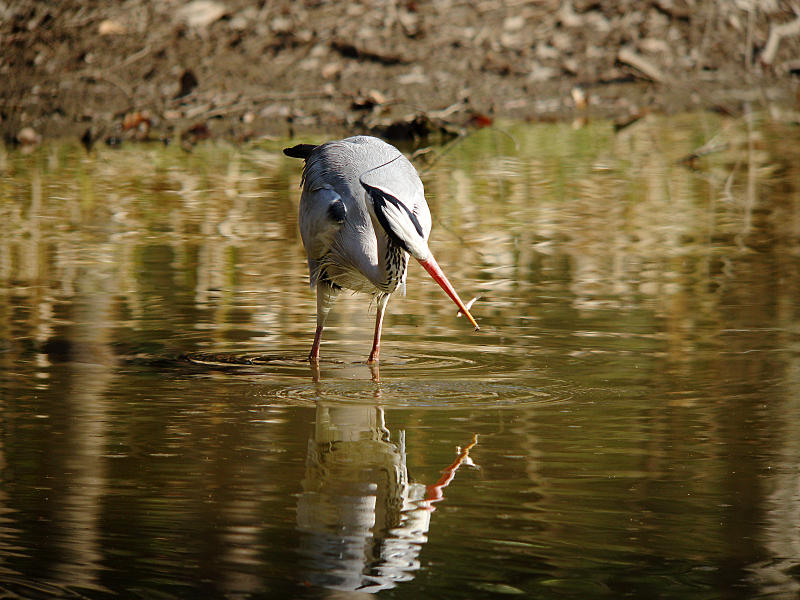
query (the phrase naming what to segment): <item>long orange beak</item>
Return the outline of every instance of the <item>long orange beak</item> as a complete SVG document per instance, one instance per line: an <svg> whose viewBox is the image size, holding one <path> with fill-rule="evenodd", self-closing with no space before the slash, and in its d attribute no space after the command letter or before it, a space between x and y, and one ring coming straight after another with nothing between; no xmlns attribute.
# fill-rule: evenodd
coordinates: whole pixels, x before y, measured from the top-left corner
<svg viewBox="0 0 800 600"><path fill-rule="evenodd" d="M426 261L418 261L445 292L453 300L460 310L468 319L475 328L476 332L480 329L477 323L454 289L445 275L432 255Z"/></svg>

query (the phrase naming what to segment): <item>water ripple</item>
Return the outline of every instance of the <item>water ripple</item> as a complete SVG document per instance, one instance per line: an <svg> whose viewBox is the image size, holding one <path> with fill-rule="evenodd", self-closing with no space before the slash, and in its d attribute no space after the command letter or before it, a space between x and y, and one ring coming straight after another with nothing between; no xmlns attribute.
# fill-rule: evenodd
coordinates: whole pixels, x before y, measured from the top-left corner
<svg viewBox="0 0 800 600"><path fill-rule="evenodd" d="M389 405L396 407L456 408L463 407L473 408L488 407L518 407L522 405L543 404L549 405L569 400L573 395L566 385L555 382L548 386L534 387L502 381L453 380L431 379L427 380L397 380L376 382L366 381L333 380L313 384L286 386L275 390L272 396L281 403L296 405L311 405L317 402L362 403Z"/></svg>
<svg viewBox="0 0 800 600"><path fill-rule="evenodd" d="M546 374L530 367L509 368L500 364L492 354L430 353L407 357L390 358L377 365L341 360L334 354L323 360L316 369L298 355L272 355L196 353L182 357L196 368L225 372L227 376L241 376L263 383L269 383L267 404L311 406L319 401L380 404L401 407L453 408L460 407L506 407L536 404L551 404L571 400L576 392L574 386L562 380L549 378Z"/></svg>

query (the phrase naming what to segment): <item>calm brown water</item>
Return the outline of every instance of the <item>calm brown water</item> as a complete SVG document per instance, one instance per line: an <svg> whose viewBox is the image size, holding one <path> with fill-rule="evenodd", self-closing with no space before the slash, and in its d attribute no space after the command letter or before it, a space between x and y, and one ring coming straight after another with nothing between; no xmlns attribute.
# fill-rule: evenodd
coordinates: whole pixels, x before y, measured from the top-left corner
<svg viewBox="0 0 800 600"><path fill-rule="evenodd" d="M472 308L483 329L476 335L417 264L411 265L407 296L390 300L379 371L366 366L373 317L367 297L342 295L326 331L319 374L303 361L314 331L314 303L296 225L300 163L280 156L278 142L242 149L207 145L188 155L175 148L133 146L91 154L70 143L0 155L0 593L7 598L356 598L373 591L386 598L796 598L800 584L800 131L757 118L738 120L696 115L671 119L647 118L616 134L610 125L522 125L478 132L459 144L417 157L434 217L433 251L463 298L481 297ZM712 139L716 149L689 168L678 160Z"/></svg>

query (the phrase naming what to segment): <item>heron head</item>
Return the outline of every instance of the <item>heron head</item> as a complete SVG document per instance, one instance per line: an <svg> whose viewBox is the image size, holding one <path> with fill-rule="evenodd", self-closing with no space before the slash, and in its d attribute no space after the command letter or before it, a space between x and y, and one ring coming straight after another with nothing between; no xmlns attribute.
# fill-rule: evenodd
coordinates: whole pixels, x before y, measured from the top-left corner
<svg viewBox="0 0 800 600"><path fill-rule="evenodd" d="M362 182L366 192L366 204L372 218L388 236L392 242L398 245L419 261L427 260L431 254L424 236L423 228L416 216L399 198L382 189Z"/></svg>
<svg viewBox="0 0 800 600"><path fill-rule="evenodd" d="M477 330L479 326L463 303L434 258L428 246L424 236L422 227L415 215L404 203L394 196L376 187L365 184L362 179L362 186L366 189L367 205L371 216L387 234L390 239L412 255L454 302Z"/></svg>

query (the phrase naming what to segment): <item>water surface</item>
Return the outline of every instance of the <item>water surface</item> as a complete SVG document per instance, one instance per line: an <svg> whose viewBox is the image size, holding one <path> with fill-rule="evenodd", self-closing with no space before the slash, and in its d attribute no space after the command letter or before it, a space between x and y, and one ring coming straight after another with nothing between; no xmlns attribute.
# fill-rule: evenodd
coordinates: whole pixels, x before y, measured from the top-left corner
<svg viewBox="0 0 800 600"><path fill-rule="evenodd" d="M431 248L463 298L479 297L472 310L483 329L476 335L417 264L410 265L407 295L390 299L379 368L367 366L374 310L367 297L342 295L326 328L319 371L304 362L313 335L315 307L296 224L301 164L281 156L278 141L248 147L202 146L195 151L140 145L87 153L73 144L48 145L28 154L5 151L0 160L0 590L10 598L219 598L361 597L368 591L387 598L795 598L800 588L800 256L800 131L757 116L692 115L669 118L648 117L619 132L608 123L519 125L483 130L457 143L416 155L434 220ZM688 162L681 160L708 142L713 152Z"/></svg>

